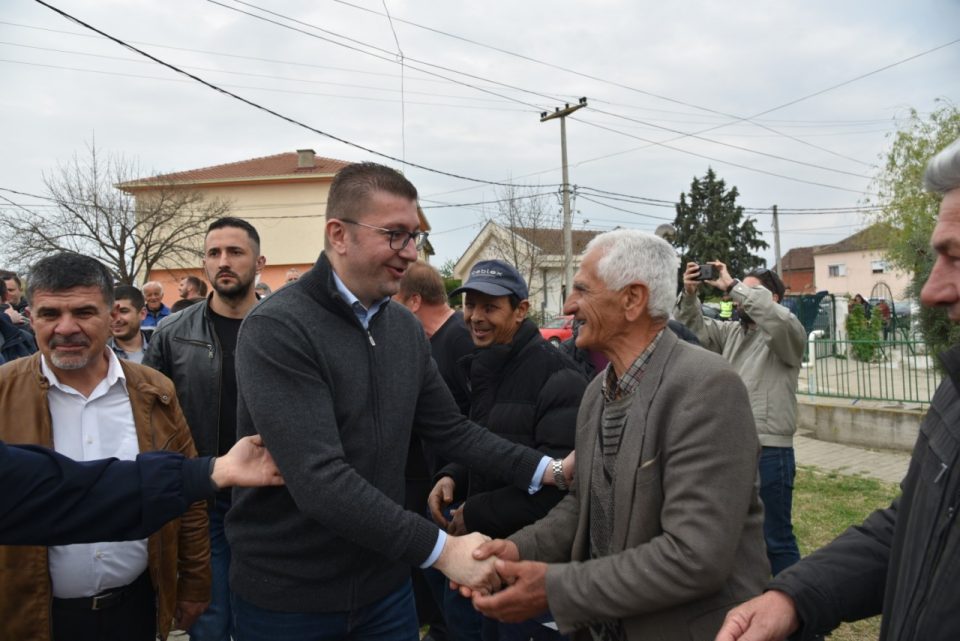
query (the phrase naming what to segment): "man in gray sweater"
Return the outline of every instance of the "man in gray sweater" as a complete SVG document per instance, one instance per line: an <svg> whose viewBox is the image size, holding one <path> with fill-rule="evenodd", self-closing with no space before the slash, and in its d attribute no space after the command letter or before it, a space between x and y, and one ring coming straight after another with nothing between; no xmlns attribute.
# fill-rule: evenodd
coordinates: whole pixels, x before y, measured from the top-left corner
<svg viewBox="0 0 960 641"><path fill-rule="evenodd" d="M417 640L418 632L408 567L435 567L459 583L488 592L500 586L491 561L480 562L470 555L484 539L483 535L449 536L421 516L404 510L404 469L412 430L445 459L480 468L532 493L562 474L561 464L533 450L510 443L462 417L435 366L423 328L406 307L389 301L426 240L417 211L417 189L395 170L367 162L343 168L333 181L327 200L325 249L312 270L266 299L248 315L241 329L237 352L238 436L260 433L286 481L286 487L236 491L227 522L237 641L301 639Z"/></svg>
<svg viewBox="0 0 960 641"><path fill-rule="evenodd" d="M699 264L688 263L684 275L684 289L675 311L675 316L696 334L703 347L720 354L730 363L746 384L762 450L759 466L761 485L760 495L764 505L764 536L769 560L774 575L798 561L800 556L792 525L792 495L795 473L793 441L797 420L796 390L805 342L804 329L797 317L781 304L786 288L775 272L767 269L753 270L741 280L732 277L721 261L711 261L718 275L715 280L701 281ZM703 316L697 292L702 281L730 295L739 306L740 322L714 320Z"/></svg>

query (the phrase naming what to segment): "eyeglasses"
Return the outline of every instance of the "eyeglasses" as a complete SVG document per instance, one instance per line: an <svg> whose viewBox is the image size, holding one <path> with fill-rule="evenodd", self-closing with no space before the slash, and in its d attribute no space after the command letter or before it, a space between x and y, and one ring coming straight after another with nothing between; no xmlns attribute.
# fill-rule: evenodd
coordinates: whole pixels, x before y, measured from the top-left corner
<svg viewBox="0 0 960 641"><path fill-rule="evenodd" d="M408 232L404 230L392 230L375 226L352 220L346 219L340 219L342 223L347 223L375 230L380 232L389 237L389 245L392 250L399 252L406 248L409 242L413 239L415 248L418 250L422 249L428 237L428 232L419 231L413 232Z"/></svg>

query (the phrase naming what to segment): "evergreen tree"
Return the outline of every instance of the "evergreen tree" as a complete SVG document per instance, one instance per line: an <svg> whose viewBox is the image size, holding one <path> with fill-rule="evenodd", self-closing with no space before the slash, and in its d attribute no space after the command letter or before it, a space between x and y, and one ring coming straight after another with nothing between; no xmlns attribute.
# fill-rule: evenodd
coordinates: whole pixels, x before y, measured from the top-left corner
<svg viewBox="0 0 960 641"><path fill-rule="evenodd" d="M723 262L732 276L741 277L752 269L764 266L766 261L754 253L770 246L762 238L753 218L745 217L742 206L737 205L738 190L735 186L727 190L724 180L718 179L711 167L703 178L694 178L688 194L682 193L676 207L677 214L674 223L676 234L671 243L678 249L681 259L681 280L687 262L705 263L716 260Z"/></svg>

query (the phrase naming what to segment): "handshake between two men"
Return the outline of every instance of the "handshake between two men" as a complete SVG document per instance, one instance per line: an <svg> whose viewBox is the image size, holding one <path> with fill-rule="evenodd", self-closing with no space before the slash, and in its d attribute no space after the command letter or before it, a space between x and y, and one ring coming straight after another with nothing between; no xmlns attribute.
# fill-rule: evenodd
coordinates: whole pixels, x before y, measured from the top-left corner
<svg viewBox="0 0 960 641"><path fill-rule="evenodd" d="M485 616L504 622L513 623L528 620L548 610L546 590L547 563L528 561L520 561L519 550L512 541L501 539L493 540L482 534L476 532L466 535L448 538L447 545L435 566L449 578L451 589L458 589L461 595L472 600L474 607Z"/></svg>
<svg viewBox="0 0 960 641"><path fill-rule="evenodd" d="M475 608L488 617L509 623L525 621L548 610L546 591L546 563L521 560L517 544L505 539L494 539L480 532L470 532L464 517L466 502L447 514L447 510L453 502L456 485L451 477L443 476L439 480L427 500L433 520L450 535L444 548L434 567L442 572L450 581L450 587L459 591L462 596L471 599ZM572 485L575 468L575 452L570 452L559 467L567 488Z"/></svg>

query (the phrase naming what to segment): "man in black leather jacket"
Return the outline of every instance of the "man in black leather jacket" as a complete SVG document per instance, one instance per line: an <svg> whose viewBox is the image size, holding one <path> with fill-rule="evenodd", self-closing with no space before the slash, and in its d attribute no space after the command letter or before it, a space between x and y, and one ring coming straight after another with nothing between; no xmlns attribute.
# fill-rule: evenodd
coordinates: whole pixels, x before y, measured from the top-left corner
<svg viewBox="0 0 960 641"><path fill-rule="evenodd" d="M256 303L255 281L266 260L260 253L260 240L256 229L245 220L227 217L211 223L206 235L203 262L206 277L212 283L213 293L204 301L173 314L161 322L151 339L143 363L159 370L173 380L179 400L200 456L223 455L236 443L237 390L234 357L241 322ZM228 585L230 550L223 532L223 519L230 506L230 492L220 492L210 510L211 560L213 580L211 604L188 633L196 641L219 641L228 639L232 629Z"/></svg>

